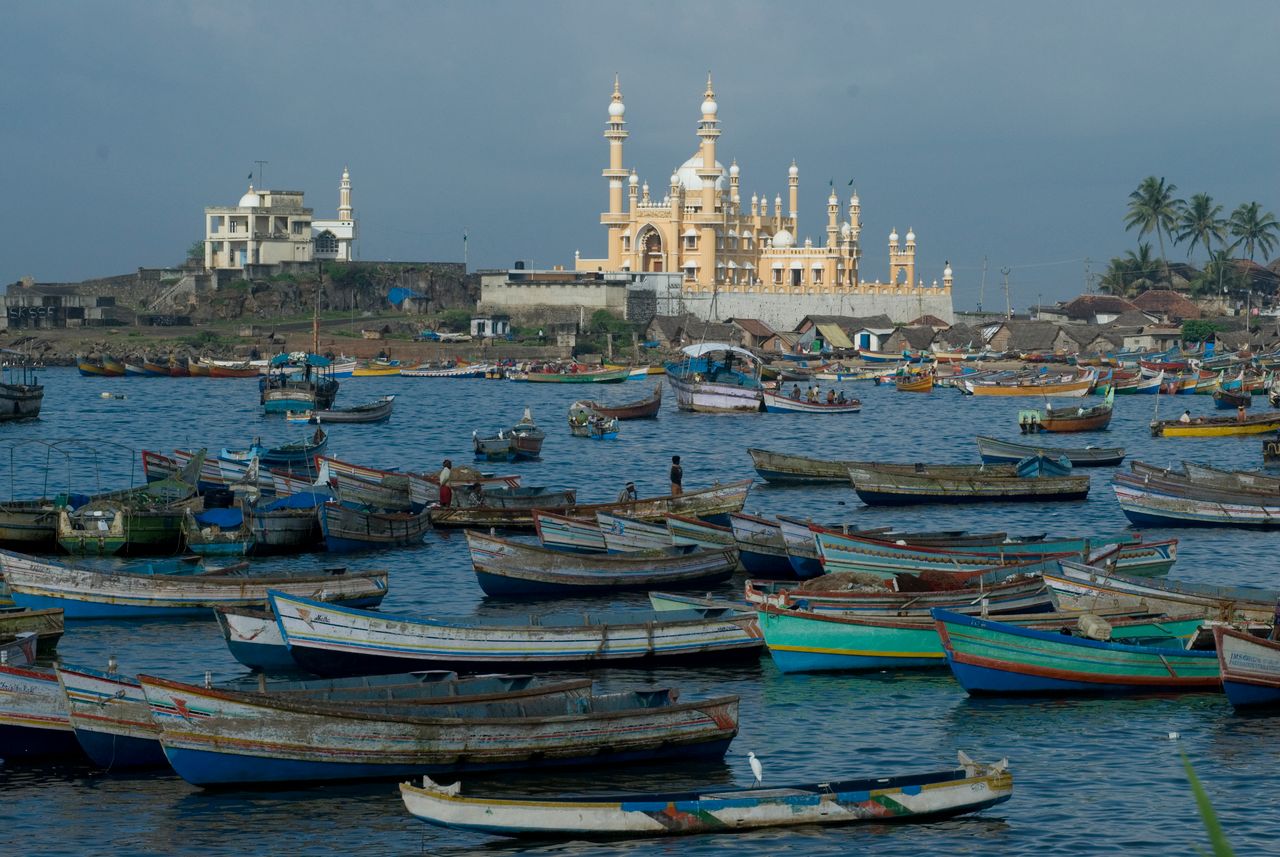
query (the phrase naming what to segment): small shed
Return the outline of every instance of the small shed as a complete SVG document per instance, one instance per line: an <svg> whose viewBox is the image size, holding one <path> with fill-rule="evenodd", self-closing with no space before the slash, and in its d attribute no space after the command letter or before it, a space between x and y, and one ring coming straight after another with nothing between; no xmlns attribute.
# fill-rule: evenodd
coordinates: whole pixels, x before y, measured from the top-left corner
<svg viewBox="0 0 1280 857"><path fill-rule="evenodd" d="M511 334L510 316L498 314L472 316L470 324L470 332L473 337L505 337Z"/></svg>

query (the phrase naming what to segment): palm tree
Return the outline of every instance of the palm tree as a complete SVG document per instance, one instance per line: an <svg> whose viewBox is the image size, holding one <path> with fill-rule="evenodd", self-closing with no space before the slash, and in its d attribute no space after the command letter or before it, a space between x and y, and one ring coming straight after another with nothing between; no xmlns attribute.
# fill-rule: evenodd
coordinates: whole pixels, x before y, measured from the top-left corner
<svg viewBox="0 0 1280 857"><path fill-rule="evenodd" d="M1231 245L1231 249L1243 247L1250 261L1254 260L1255 252L1260 251L1266 256L1270 255L1280 238L1280 224L1271 212L1262 212L1257 201L1239 205L1232 213L1228 222L1230 233L1237 240Z"/></svg>
<svg viewBox="0 0 1280 857"><path fill-rule="evenodd" d="M1188 259L1198 242L1211 256L1213 251L1213 240L1224 244L1226 222L1221 216L1223 206L1215 204L1207 193L1197 193L1192 196L1181 212L1175 239L1177 242L1188 241Z"/></svg>
<svg viewBox="0 0 1280 857"><path fill-rule="evenodd" d="M1138 228L1140 237L1154 232L1159 242L1161 258L1165 260L1164 233L1171 233L1178 223L1179 215L1184 203L1175 197L1176 185L1169 183L1162 177L1147 176L1130 195L1129 209L1125 221L1126 229ZM1171 281L1167 259L1164 263L1166 281Z"/></svg>
<svg viewBox="0 0 1280 857"><path fill-rule="evenodd" d="M1113 258L1110 262L1107 273L1103 275L1099 286L1107 293L1122 297L1130 297L1151 287L1156 278L1157 264L1152 256L1150 242L1139 242L1138 251L1126 251L1126 256Z"/></svg>

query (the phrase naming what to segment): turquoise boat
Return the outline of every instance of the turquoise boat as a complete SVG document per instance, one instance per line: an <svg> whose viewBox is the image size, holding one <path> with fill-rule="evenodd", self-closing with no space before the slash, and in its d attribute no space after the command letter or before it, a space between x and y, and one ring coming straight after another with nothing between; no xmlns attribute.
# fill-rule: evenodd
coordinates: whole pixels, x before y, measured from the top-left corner
<svg viewBox="0 0 1280 857"><path fill-rule="evenodd" d="M936 609L932 612L953 676L970 695L1037 694L1041 695L1142 693L1172 691L1212 691L1221 689L1222 679L1215 651L1186 650L1177 637L1119 643L1042 631Z"/></svg>
<svg viewBox="0 0 1280 857"><path fill-rule="evenodd" d="M947 659L937 627L932 617L863 616L791 610L772 606L758 608L758 624L776 666L783 672L823 672L892 669L943 668ZM1198 617L1173 619L1138 616L1130 612L1117 611L1102 617L1110 623L1112 640L1161 640L1178 646L1197 631L1203 621ZM1097 615L1080 611L1001 616L1002 621L1019 627L1040 629L1055 636L1076 627L1083 615Z"/></svg>

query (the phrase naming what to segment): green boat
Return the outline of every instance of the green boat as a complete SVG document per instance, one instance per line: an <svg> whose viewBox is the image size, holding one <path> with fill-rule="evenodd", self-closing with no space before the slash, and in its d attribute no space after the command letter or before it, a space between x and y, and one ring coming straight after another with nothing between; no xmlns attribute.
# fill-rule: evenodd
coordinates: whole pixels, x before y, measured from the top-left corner
<svg viewBox="0 0 1280 857"><path fill-rule="evenodd" d="M628 379L630 372L630 368L625 367L618 369L607 369L595 371L573 372L528 372L524 378L527 382L561 383L621 383Z"/></svg>
<svg viewBox="0 0 1280 857"><path fill-rule="evenodd" d="M1170 691L1220 691L1222 682L1216 651L1187 650L1174 638L1114 642L1042 631L936 609L933 613L952 673L969 694L1031 695L1146 693Z"/></svg>
<svg viewBox="0 0 1280 857"><path fill-rule="evenodd" d="M758 624L774 662L782 672L818 672L899 669L938 668L946 667L946 655L935 621L930 617L881 617L808 612L763 605L758 611ZM1199 617L1154 617L1123 610L1104 613L1075 611L1001 616L1002 622L1059 634L1079 626L1084 615L1102 619L1109 625L1111 640L1160 640L1179 646L1196 633L1203 620Z"/></svg>

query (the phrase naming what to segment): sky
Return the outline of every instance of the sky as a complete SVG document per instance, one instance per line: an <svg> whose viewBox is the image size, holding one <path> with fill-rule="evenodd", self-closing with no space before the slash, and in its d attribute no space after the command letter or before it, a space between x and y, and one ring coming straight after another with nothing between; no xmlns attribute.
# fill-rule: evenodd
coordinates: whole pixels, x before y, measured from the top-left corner
<svg viewBox="0 0 1280 857"><path fill-rule="evenodd" d="M863 205L863 279L887 278L887 234L917 232L917 276L939 280L946 260L955 268L955 308L1003 308L1002 269L1007 268L1013 307L1071 297L1138 239L1122 225L1128 195L1146 175L1164 176L1182 197L1205 191L1229 211L1247 200L1280 212L1279 4L1272 2L848 2L374 2L80 2L6 3L0 47L0 280L69 281L179 262L203 232L203 207L236 204L261 159L267 187L305 191L317 218L334 217L341 170L350 167L362 260L462 261L464 229L471 268L559 265L602 254L608 148L602 136L615 72L621 76L629 132L623 160L657 191L697 147L696 128L707 72L712 71L722 128L717 156L741 167L743 194L786 195L786 171L794 157L800 169L800 238L824 239L829 182L846 202L851 179Z"/></svg>

